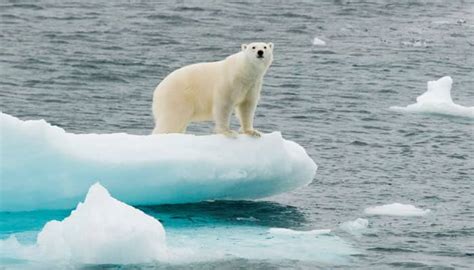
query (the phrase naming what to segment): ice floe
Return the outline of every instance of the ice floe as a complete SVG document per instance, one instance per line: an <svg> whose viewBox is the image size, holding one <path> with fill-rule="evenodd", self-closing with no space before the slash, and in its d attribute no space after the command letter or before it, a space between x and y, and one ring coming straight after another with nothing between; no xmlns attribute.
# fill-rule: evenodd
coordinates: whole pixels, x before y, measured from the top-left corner
<svg viewBox="0 0 474 270"><path fill-rule="evenodd" d="M290 191L308 184L313 180L317 167L302 147L294 142L283 139L279 132L266 134L261 138L257 139L242 135L235 139L230 139L220 135L198 136L186 134L174 134L141 136L122 133L114 134L71 134L42 120L24 121L4 113L0 113L0 169L2 173L0 181L0 211L15 211L41 209L69 209L75 206L85 195L90 185L98 181L120 200L135 205L196 202L206 200L239 199L255 199Z"/></svg>
<svg viewBox="0 0 474 270"><path fill-rule="evenodd" d="M417 103L409 105L405 107L393 106L389 109L399 112L416 113L440 114L465 117L474 118L474 107L467 107L454 103L451 97L451 89L453 81L450 76L445 76L436 81L429 81L427 84L427 91L421 95L417 97Z"/></svg>
<svg viewBox="0 0 474 270"><path fill-rule="evenodd" d="M392 203L394 204L390 204L379 206L369 207L365 209L365 213L369 215L379 215L400 216L423 216L429 213L430 212L429 208L424 210L408 204Z"/></svg>

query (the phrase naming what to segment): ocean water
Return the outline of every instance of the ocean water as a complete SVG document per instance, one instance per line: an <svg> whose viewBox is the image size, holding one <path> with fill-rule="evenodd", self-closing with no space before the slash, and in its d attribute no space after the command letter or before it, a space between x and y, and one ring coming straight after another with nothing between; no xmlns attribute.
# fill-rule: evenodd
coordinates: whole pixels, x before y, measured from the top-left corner
<svg viewBox="0 0 474 270"><path fill-rule="evenodd" d="M239 235L275 227L298 230L333 229L333 234L356 250L356 254L335 258L327 256L319 261L320 249L303 250L315 258L268 259L237 252L242 258L213 259L178 265L136 265L137 268L294 268L349 268L370 269L411 268L470 269L474 263L473 156L474 150L474 121L468 118L426 114L402 114L388 110L390 106L412 104L426 89L426 82L449 74L453 79L452 97L456 104L474 106L474 3L470 1L337 1L302 2L270 1L235 2L199 1L180 2L126 1L117 4L106 1L73 1L66 3L55 1L28 2L2 1L0 8L0 110L23 119L42 119L76 133L101 133L122 132L147 135L153 128L151 109L152 92L161 79L174 69L195 62L219 60L239 50L240 44L260 40L275 43L274 62L265 78L262 95L255 121L255 127L264 132L281 131L284 137L302 145L319 166L313 183L296 191L259 201L231 202L206 202L195 204L139 207L145 212L159 218L176 244L188 243L179 237L211 235L218 231L225 241L209 242L209 237L196 237L196 247L217 251L241 244ZM0 213L0 235L3 239L15 233L21 241L34 241L36 234L48 220L68 217L70 210ZM394 216L370 216L364 213L365 208L396 202L431 210L427 215L414 217ZM362 218L369 220L368 228L356 236L339 229L340 224ZM190 126L189 133L208 134L213 128L209 122ZM1 265L21 268L24 262L2 257ZM312 45L315 37L324 41L325 45ZM124 266L86 266L93 268L119 268ZM288 254L297 247L288 245ZM238 235L229 238L226 232Z"/></svg>

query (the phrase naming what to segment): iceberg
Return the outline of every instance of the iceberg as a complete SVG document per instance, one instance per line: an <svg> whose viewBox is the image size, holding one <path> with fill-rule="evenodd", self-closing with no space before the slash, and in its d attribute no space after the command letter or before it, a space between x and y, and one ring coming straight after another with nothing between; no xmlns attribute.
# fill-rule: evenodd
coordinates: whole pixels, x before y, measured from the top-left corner
<svg viewBox="0 0 474 270"><path fill-rule="evenodd" d="M167 231L157 219L112 197L104 187L97 183L91 186L83 203L79 203L76 209L61 221L49 221L41 230L31 244L18 241L14 233L7 239L0 240L0 262L14 261L17 269L31 268L35 269L66 268L80 268L84 265L91 267L95 265L111 264L123 265L132 264L147 264L151 267L160 264L175 264L181 265L196 262L216 262L241 258L254 260L291 261L298 260L311 262L312 261L334 264L348 263L351 255L361 254L345 241L327 230L297 231L284 228L272 228L257 226L232 226L216 223L211 226L173 226L164 222Z"/></svg>
<svg viewBox="0 0 474 270"><path fill-rule="evenodd" d="M365 209L365 213L369 215L379 215L400 216L423 216L427 214L432 210L428 209L425 210L421 209L420 209L412 205L407 204L393 203L394 204L390 204L379 206L369 207Z"/></svg>
<svg viewBox="0 0 474 270"><path fill-rule="evenodd" d="M428 81L427 86L427 91L421 95L417 97L417 103L409 105L405 107L394 106L390 107L391 110L400 112L413 113L444 114L443 115L459 116L463 117L474 118L474 106L470 107L467 107L454 103L451 97L451 89L453 81L450 76L446 76L434 81Z"/></svg>
<svg viewBox="0 0 474 270"><path fill-rule="evenodd" d="M235 139L230 139L220 135L196 136L187 134L133 135L123 133L109 134L71 134L42 120L24 121L4 113L0 113L0 211L19 211L41 209L71 209L82 199L91 185L98 181L120 200L133 205L143 205L196 202L207 200L226 200L257 199L289 191L307 185L313 180L317 167L302 147L294 142L283 139L279 132L265 134L262 138L257 139L242 135Z"/></svg>

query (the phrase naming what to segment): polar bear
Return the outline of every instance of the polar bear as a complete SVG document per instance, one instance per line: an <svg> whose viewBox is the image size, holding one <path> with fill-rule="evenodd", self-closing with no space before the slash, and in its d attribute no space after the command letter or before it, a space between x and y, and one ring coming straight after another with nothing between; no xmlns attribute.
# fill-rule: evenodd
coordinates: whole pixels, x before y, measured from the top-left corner
<svg viewBox="0 0 474 270"><path fill-rule="evenodd" d="M252 136L259 137L260 133L253 128L253 120L255 111L260 95L263 77L273 60L273 43L256 42L241 45L241 51L229 56L222 61L192 64L176 70L169 74L156 88L153 95L153 103L152 107L155 123L154 133L184 133L190 122L214 120L215 124L215 132L230 137L236 137L237 133L229 128L231 114L235 109L241 125L240 132Z"/></svg>

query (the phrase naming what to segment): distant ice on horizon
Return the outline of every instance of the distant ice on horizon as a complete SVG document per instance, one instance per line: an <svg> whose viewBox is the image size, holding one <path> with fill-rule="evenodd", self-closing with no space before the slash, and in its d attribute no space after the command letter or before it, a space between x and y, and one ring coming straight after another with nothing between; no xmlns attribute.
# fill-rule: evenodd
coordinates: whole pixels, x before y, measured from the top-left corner
<svg viewBox="0 0 474 270"><path fill-rule="evenodd" d="M451 89L453 81L450 76L446 76L434 81L428 81L427 86L427 91L416 98L416 103L409 105L405 107L395 106L390 107L390 110L405 113L416 113L439 114L455 116L474 118L474 106L468 107L454 103L451 97Z"/></svg>

